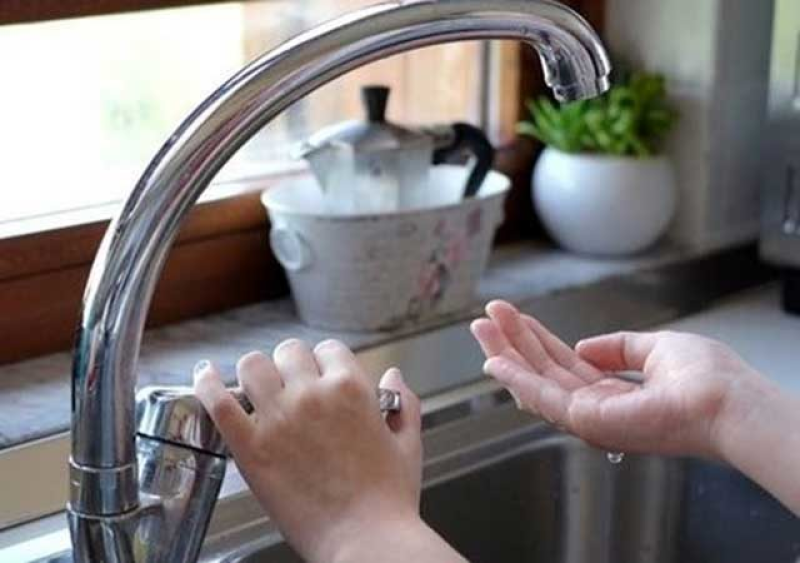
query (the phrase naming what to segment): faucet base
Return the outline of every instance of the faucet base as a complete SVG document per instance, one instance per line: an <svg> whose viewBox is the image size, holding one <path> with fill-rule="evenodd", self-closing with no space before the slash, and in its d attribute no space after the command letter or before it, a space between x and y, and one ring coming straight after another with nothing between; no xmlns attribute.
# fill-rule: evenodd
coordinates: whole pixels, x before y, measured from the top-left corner
<svg viewBox="0 0 800 563"><path fill-rule="evenodd" d="M138 485L136 479L136 463L113 468L95 468L83 466L70 459L70 473L69 477L70 499L69 507L79 513L111 516L130 512L138 506Z"/></svg>
<svg viewBox="0 0 800 563"><path fill-rule="evenodd" d="M140 491L138 507L127 512L115 515L95 515L81 512L70 506L68 510L69 525L74 548L74 562L79 563L93 563L99 561L110 563L191 563L196 562L224 476L227 462L223 457L145 437L139 436L137 440L138 480Z"/></svg>

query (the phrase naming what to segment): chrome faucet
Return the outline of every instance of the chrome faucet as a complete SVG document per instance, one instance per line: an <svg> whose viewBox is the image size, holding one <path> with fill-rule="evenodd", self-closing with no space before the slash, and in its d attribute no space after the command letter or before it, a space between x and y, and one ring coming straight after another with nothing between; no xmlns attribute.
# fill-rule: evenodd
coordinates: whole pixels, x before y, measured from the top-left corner
<svg viewBox="0 0 800 563"><path fill-rule="evenodd" d="M368 62L424 46L464 40L515 39L528 43L538 51L548 84L560 101L593 97L608 89L610 65L602 44L587 22L568 8L551 0L398 0L361 9L307 31L249 64L214 92L183 123L156 154L105 235L89 277L74 354L72 400L72 447L68 514L76 562L191 562L197 559L225 470L225 448L213 425L188 389L145 389L135 397L136 371L144 322L158 276L181 221L220 168L253 135L293 103L333 79Z"/></svg>

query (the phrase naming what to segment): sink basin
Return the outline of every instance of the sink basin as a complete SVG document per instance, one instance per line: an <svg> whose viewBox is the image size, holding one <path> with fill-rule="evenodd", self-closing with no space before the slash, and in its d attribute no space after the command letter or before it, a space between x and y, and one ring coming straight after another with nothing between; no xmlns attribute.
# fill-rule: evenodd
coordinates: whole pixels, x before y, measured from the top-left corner
<svg viewBox="0 0 800 563"><path fill-rule="evenodd" d="M506 399L495 394L469 400L424 420L426 457L422 509L424 519L473 563L800 563L800 520L746 477L729 467L703 460L629 455L619 464L610 463L605 452L595 450L578 440L516 410ZM222 501L217 514L227 523L208 538L201 563L299 563L303 561L285 543L270 522L246 508L256 504L250 495L243 493L234 500ZM47 560L47 563L71 563L69 554Z"/></svg>
<svg viewBox="0 0 800 563"><path fill-rule="evenodd" d="M514 409L499 408L487 420L473 420L449 425L442 434L425 439L428 452L422 508L424 519L473 563L751 563L755 562L794 563L800 560L800 520L748 479L728 467L705 461L629 455L621 464L611 464L604 454L544 424L521 419ZM259 540L220 560L226 563L296 563L302 560L280 541ZM475 440L474 434L491 426L501 430L473 447L438 447L449 442Z"/></svg>
<svg viewBox="0 0 800 563"><path fill-rule="evenodd" d="M564 435L544 443L537 444L508 458L427 490L423 510L428 521L472 562L663 563L738 563L763 561L794 563L800 558L800 521L767 494L736 471L708 462L631 456L618 466L610 465L604 453L595 451Z"/></svg>
<svg viewBox="0 0 800 563"><path fill-rule="evenodd" d="M422 511L425 520L473 563L800 563L800 520L762 489L730 467L703 460L627 455L621 464L610 463L605 452L594 450L584 443L522 413L495 395L489 401L471 400L449 411L426 417L424 435L426 454ZM201 563L302 563L302 559L285 544L271 523L246 508L256 503L248 493L217 506L226 524L208 538ZM47 560L47 563L71 563L69 553Z"/></svg>

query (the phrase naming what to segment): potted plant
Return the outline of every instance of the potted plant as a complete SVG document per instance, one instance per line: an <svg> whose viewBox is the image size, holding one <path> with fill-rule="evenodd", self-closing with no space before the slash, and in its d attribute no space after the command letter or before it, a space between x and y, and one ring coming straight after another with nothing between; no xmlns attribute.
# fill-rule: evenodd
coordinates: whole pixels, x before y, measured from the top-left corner
<svg viewBox="0 0 800 563"><path fill-rule="evenodd" d="M547 145L536 165L533 178L533 200L545 227L554 239L565 248L586 254L623 255L638 252L651 245L665 232L675 211L676 191L674 175L670 161L660 153L662 142L676 120L677 114L667 103L664 77L658 74L633 73L615 85L601 97L558 106L545 97L527 102L531 119L518 124L518 133L536 138Z"/></svg>

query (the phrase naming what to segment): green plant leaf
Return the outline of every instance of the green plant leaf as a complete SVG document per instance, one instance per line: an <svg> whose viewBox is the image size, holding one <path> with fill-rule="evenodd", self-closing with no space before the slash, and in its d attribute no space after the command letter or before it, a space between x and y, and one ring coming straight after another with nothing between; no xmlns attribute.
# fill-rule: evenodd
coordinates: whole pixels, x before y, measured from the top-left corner
<svg viewBox="0 0 800 563"><path fill-rule="evenodd" d="M520 123L517 129L519 134L534 137L547 144L568 152L593 152L619 155L645 157L656 153L663 139L673 127L678 113L667 103L666 82L662 75L636 72L627 75L625 79L613 86L606 94L595 99L575 102L558 106L546 97L526 101L525 106L531 118Z"/></svg>

